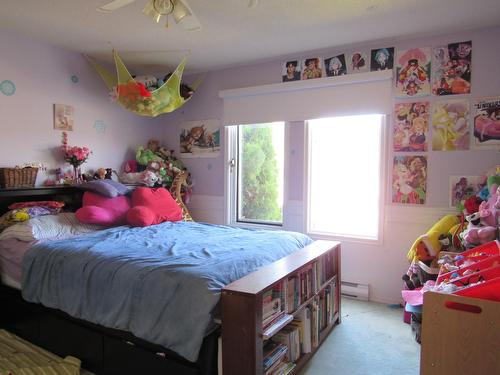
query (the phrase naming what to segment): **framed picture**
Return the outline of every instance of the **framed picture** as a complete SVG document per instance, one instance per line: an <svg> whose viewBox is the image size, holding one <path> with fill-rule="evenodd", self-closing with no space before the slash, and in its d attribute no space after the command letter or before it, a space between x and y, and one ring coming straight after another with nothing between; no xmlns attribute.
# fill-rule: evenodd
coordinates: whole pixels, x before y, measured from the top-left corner
<svg viewBox="0 0 500 375"><path fill-rule="evenodd" d="M414 97L430 95L431 52L430 48L412 48L414 49L403 50L399 50L396 56L396 71L395 78L396 96L401 97Z"/></svg>
<svg viewBox="0 0 500 375"><path fill-rule="evenodd" d="M322 60L318 57L309 58L303 60L302 66L302 71L301 76L302 80L314 79L323 77L324 75Z"/></svg>
<svg viewBox="0 0 500 375"><path fill-rule="evenodd" d="M185 123L182 127L180 135L180 156L184 158L219 157L220 149L220 120L204 120L202 121L192 121Z"/></svg>
<svg viewBox="0 0 500 375"><path fill-rule="evenodd" d="M466 41L437 47L433 48L432 59L433 70L432 75L432 94L440 96L462 94L469 94L471 91L471 71L472 41Z"/></svg>
<svg viewBox="0 0 500 375"><path fill-rule="evenodd" d="M282 70L282 82L296 81L301 79L301 61L297 60L293 60L283 63Z"/></svg>
<svg viewBox="0 0 500 375"><path fill-rule="evenodd" d="M69 131L73 131L74 119L74 108L71 106L63 104L54 104L54 129L58 130Z"/></svg>

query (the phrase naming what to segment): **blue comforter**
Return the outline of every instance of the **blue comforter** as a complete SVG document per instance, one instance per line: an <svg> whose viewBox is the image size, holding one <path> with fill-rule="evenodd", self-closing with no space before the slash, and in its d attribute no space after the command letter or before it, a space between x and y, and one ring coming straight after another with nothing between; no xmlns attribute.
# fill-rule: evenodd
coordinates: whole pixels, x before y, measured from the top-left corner
<svg viewBox="0 0 500 375"><path fill-rule="evenodd" d="M28 251L23 260L22 294L26 300L64 311L75 317L108 327L128 331L139 337L172 350L191 361L196 361L204 335L212 320L211 313L218 301L222 287L263 266L275 261L312 242L310 238L300 233L277 231L251 230L199 223L182 222L168 223L142 228L118 227L64 240L39 243Z"/></svg>

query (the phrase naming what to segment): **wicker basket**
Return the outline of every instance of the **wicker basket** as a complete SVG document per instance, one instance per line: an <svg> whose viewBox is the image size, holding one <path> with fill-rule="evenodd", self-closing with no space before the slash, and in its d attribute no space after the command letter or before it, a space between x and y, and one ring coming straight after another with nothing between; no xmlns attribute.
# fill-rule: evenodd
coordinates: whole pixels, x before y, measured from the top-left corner
<svg viewBox="0 0 500 375"><path fill-rule="evenodd" d="M31 187L35 185L36 178L37 176L38 168L26 167L28 168L0 168L0 186L3 188Z"/></svg>

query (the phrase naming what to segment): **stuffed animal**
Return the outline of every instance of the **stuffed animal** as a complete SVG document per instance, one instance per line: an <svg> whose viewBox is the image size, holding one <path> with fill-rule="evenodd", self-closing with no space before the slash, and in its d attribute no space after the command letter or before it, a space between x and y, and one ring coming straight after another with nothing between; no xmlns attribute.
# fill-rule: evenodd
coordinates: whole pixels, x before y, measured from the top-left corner
<svg viewBox="0 0 500 375"><path fill-rule="evenodd" d="M120 176L120 182L127 184L141 184L152 187L155 185L158 180L158 176L152 171L146 170L146 171L135 173L122 173Z"/></svg>
<svg viewBox="0 0 500 375"><path fill-rule="evenodd" d="M162 162L160 161L162 161L161 157L157 156L152 150L148 149L144 149L144 147L140 146L139 146L136 151L136 159L138 163L144 166L146 166L149 162L154 161Z"/></svg>
<svg viewBox="0 0 500 375"><path fill-rule="evenodd" d="M132 207L127 214L127 221L130 225L142 227L161 223L167 221L178 221L182 220L182 210L181 208L166 189L162 188L156 188L152 189L141 187L134 190L132 194Z"/></svg>
<svg viewBox="0 0 500 375"><path fill-rule="evenodd" d="M123 171L126 173L133 173L137 172L137 161L135 160L129 160L127 161L126 161L123 167Z"/></svg>
<svg viewBox="0 0 500 375"><path fill-rule="evenodd" d="M157 83L157 78L151 75L142 75L134 77L135 82L139 83L144 85L148 91L153 91L157 89L158 88Z"/></svg>
<svg viewBox="0 0 500 375"><path fill-rule="evenodd" d="M95 172L94 177L95 180L101 179L105 179L106 177L106 173L107 173L105 168L100 168Z"/></svg>
<svg viewBox="0 0 500 375"><path fill-rule="evenodd" d="M459 223L458 216L449 214L445 216L433 225L426 234L419 236L410 249L407 256L410 262L421 260L423 261L435 258L441 249L441 244L438 239L442 235L447 235L452 227Z"/></svg>

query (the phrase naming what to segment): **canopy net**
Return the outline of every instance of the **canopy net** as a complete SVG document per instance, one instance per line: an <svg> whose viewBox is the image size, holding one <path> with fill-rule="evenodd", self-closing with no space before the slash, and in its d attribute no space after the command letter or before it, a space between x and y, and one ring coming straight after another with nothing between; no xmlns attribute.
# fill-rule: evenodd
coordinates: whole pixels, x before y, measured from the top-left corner
<svg viewBox="0 0 500 375"><path fill-rule="evenodd" d="M89 58L90 63L100 75L108 89L112 91L114 99L121 105L130 111L142 116L156 117L161 114L172 112L186 103L190 98L185 99L180 92L181 80L187 59L182 60L175 70L165 82L159 87L152 91L148 91L146 87L141 83L136 82L128 70L117 52L113 50L113 55L116 68L116 76L112 74L107 70L96 62ZM200 83L200 80L191 85L194 91Z"/></svg>

